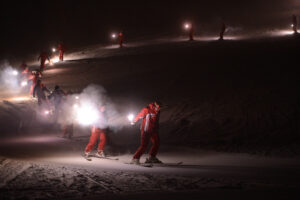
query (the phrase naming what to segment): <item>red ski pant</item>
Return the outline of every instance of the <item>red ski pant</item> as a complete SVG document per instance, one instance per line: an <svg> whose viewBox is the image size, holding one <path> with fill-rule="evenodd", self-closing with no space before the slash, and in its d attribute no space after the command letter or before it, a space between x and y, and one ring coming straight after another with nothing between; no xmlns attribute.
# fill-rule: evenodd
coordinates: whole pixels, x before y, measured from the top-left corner
<svg viewBox="0 0 300 200"><path fill-rule="evenodd" d="M91 152L93 148L97 142L98 138L100 138L100 141L98 145L98 151L104 150L104 149L106 142L106 135L104 131L92 131L89 142L85 149L85 151L86 153Z"/></svg>
<svg viewBox="0 0 300 200"><path fill-rule="evenodd" d="M119 46L122 47L123 47L123 42L122 38L119 42Z"/></svg>
<svg viewBox="0 0 300 200"><path fill-rule="evenodd" d="M146 132L142 131L141 134L141 143L139 147L133 157L135 159L139 159L146 150L149 142L151 139L152 145L152 146L149 152L149 156L150 155L155 157L156 156L160 145L160 141L159 137L158 132Z"/></svg>

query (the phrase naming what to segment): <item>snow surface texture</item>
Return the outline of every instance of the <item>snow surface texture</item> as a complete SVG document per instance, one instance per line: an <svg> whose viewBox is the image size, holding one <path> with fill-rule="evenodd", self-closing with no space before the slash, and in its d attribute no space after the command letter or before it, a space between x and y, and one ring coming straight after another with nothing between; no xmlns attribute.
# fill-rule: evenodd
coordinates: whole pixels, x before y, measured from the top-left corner
<svg viewBox="0 0 300 200"><path fill-rule="evenodd" d="M213 189L244 190L276 188L287 189L297 188L297 178L299 178L299 170L296 174L295 168L291 167L289 168L295 177L292 178L291 173L283 173L277 168L255 168L232 166L200 166L195 165L191 166L187 165L182 167L170 168L165 171L165 167L144 168L123 164L115 161L97 160L89 162L82 159L72 163L65 161L53 161L49 160L45 161L26 161L1 158L0 172L1 184L0 188L1 192L1 198L6 199L14 199L25 198L34 199L45 199L58 198L62 199L75 198L89 198L95 196L112 194L116 195L129 194L171 192L190 191L190 193L201 190ZM213 159L222 158L228 161L225 156L212 156ZM240 156L235 156L235 160L245 159ZM252 158L252 161L257 161L258 158ZM112 169L105 168L108 164Z"/></svg>

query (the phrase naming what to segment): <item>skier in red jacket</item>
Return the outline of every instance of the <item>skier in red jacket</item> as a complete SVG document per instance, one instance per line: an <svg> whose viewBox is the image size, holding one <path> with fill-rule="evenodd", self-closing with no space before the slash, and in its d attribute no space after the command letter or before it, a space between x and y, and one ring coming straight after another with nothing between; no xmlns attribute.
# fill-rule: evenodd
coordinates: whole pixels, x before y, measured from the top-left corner
<svg viewBox="0 0 300 200"><path fill-rule="evenodd" d="M155 101L144 108L141 111L135 118L133 122L134 123L135 123L141 119L142 120L141 127L141 143L139 147L134 155L132 160L131 163L134 164L140 164L139 160L140 158L146 150L148 144L151 139L152 145L152 147L149 153L150 157L146 159L146 163L163 163L158 159L156 157L160 145L160 141L158 133L159 127L160 105L159 101Z"/></svg>
<svg viewBox="0 0 300 200"><path fill-rule="evenodd" d="M63 57L65 50L64 46L60 43L58 46L59 54L59 60L62 61L63 61Z"/></svg>
<svg viewBox="0 0 300 200"><path fill-rule="evenodd" d="M94 155L97 157L105 157L104 148L105 148L106 140L106 130L103 128L98 127L97 125L93 125L91 129L91 134L89 142L85 149L85 156L88 157L93 148L97 142L97 141L99 137L100 141L98 145L98 152ZM99 110L100 112L100 114L99 119L105 121L106 121L105 106L100 106Z"/></svg>
<svg viewBox="0 0 300 200"><path fill-rule="evenodd" d="M119 45L121 49L123 46L123 34L121 31L119 34Z"/></svg>
<svg viewBox="0 0 300 200"><path fill-rule="evenodd" d="M31 73L28 78L28 81L31 81L30 93L28 94L32 95L33 93L34 88L36 85L38 81L41 77L41 73L38 71L35 71L31 72Z"/></svg>
<svg viewBox="0 0 300 200"><path fill-rule="evenodd" d="M194 40L194 28L193 24L190 25L189 36L189 40L192 41Z"/></svg>
<svg viewBox="0 0 300 200"><path fill-rule="evenodd" d="M44 70L46 61L47 59L50 64L50 59L48 55L44 50L42 53L41 51L40 57L39 55L38 60L40 60L40 71L42 72Z"/></svg>

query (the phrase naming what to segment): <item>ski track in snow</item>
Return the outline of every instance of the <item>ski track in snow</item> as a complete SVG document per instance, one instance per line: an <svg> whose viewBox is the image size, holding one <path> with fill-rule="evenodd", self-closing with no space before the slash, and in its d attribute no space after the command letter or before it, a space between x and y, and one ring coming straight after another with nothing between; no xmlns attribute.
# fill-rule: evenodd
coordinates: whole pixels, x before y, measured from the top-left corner
<svg viewBox="0 0 300 200"><path fill-rule="evenodd" d="M243 189L277 187L282 186L265 180L257 181L243 181L243 180L220 176L218 177L188 176L173 174L160 174L143 171L114 171L86 168L82 166L71 166L60 164L40 162L30 162L15 160L1 158L0 163L1 199L16 199L29 197L33 199L38 198L46 199L57 198L82 198L100 195L115 194L134 194L146 192L168 192L195 191L203 189Z"/></svg>

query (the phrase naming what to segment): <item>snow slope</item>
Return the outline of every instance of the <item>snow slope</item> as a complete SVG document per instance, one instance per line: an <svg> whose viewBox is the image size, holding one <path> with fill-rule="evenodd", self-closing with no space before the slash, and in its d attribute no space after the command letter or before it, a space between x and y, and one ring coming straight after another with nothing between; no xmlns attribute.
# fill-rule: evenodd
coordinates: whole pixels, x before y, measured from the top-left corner
<svg viewBox="0 0 300 200"><path fill-rule="evenodd" d="M126 118L128 113L135 113L158 97L164 103L160 123L161 148L159 158L170 163L183 161L184 166L145 168L122 164L130 160L139 143L139 131L137 126L129 126L124 124L110 129L107 154L118 157L120 161L99 160L87 161L80 156L89 139L89 127L83 128L76 125L74 139L70 140L60 138L59 127L45 118L37 119L36 101L32 99L15 102L4 95L6 91L1 91L0 118L1 141L0 146L0 199L54 199L91 199L101 197L109 199L121 198L161 198L197 199L200 195L217 199L227 195L237 200L241 194L247 199L262 198L285 199L286 195L296 194L299 183L299 95L297 88L299 84L299 75L297 65L291 65L298 62L299 38L294 37L236 41L196 41L192 43L180 40L142 44L128 44L123 48L96 46L67 53L65 61L46 68L42 81L51 89L57 84L67 91L79 93L91 83L103 86L120 117ZM38 66L32 64L32 69Z"/></svg>

